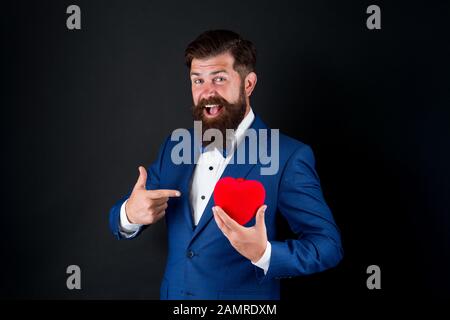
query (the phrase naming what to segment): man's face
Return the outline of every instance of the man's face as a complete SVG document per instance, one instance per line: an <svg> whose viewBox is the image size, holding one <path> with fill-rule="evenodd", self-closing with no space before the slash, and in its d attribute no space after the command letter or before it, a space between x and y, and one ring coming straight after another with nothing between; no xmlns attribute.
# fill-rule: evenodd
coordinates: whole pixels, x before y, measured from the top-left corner
<svg viewBox="0 0 450 320"><path fill-rule="evenodd" d="M244 90L244 84L238 72L233 69L234 57L229 53L224 53L216 56L204 59L192 59L190 74L192 88L193 104L193 114L194 120L201 120L202 124L203 132L210 128L215 128L221 130L225 139L225 129L236 129L239 124L245 116L247 108L246 97Z"/></svg>

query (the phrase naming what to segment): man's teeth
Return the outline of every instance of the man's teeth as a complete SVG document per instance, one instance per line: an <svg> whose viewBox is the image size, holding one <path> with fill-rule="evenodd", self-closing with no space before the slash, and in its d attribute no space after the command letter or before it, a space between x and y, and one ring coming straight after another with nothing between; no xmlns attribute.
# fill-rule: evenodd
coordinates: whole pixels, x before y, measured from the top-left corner
<svg viewBox="0 0 450 320"><path fill-rule="evenodd" d="M205 108L208 108L208 112L210 115L214 115L218 113L220 105L215 104L211 104L209 105L205 105Z"/></svg>

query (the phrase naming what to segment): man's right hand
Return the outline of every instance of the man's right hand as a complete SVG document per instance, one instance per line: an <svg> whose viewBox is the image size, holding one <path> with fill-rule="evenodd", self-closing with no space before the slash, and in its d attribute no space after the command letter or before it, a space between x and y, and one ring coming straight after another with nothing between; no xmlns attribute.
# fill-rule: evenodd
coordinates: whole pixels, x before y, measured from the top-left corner
<svg viewBox="0 0 450 320"><path fill-rule="evenodd" d="M161 219L165 214L165 210L168 206L167 202L170 197L178 197L182 194L176 190L165 189L153 190L146 190L147 170L141 166L139 168L139 177L125 206L125 209L128 220L132 223L137 224L149 225L154 223Z"/></svg>

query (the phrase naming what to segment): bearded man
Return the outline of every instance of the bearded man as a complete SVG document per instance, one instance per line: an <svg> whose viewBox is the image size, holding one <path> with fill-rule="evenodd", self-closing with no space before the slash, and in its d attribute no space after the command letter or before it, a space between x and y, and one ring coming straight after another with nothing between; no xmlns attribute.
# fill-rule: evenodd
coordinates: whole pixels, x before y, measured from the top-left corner
<svg viewBox="0 0 450 320"><path fill-rule="evenodd" d="M160 299L280 299L280 279L307 275L335 267L343 257L339 230L334 221L331 211L324 200L312 150L308 145L282 134L276 144L266 143L259 135L256 141L257 149L266 148L265 154L271 154L276 147L279 155L276 173L261 174L262 161L238 163L235 159L237 150L244 150L244 159L250 159L255 149L247 145L256 142L244 137L249 130L257 131L270 129L254 112L250 104L250 97L257 83L257 76L255 71L256 51L253 44L232 31L224 30L213 30L202 33L185 49L185 57L190 76L193 104L192 111L194 120L201 121L202 133L215 128L225 139L203 140L199 152L192 151L194 161L181 164L173 160L173 150L176 144L169 136L163 144L157 158L147 169L139 166L139 176L132 192L117 202L110 211L110 228L117 239L130 239L136 237L150 225L165 217L168 236L168 254L166 266L160 289ZM233 177L260 181L265 189L265 202L247 224L241 225L219 206L215 206L213 194L215 185L221 177ZM280 239L276 225L276 218L285 219L295 236L291 239Z"/></svg>

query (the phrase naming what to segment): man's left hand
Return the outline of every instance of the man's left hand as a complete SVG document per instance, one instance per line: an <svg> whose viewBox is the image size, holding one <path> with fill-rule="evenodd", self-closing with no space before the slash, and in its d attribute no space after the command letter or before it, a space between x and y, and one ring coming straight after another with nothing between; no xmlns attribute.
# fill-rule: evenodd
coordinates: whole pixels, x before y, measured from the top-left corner
<svg viewBox="0 0 450 320"><path fill-rule="evenodd" d="M254 263L258 261L263 255L266 249L267 243L267 236L264 215L267 206L263 205L258 210L256 214L256 222L254 226L250 227L246 227L242 226L230 217L218 206L212 208L215 220L219 228L227 238L235 249L242 255Z"/></svg>

